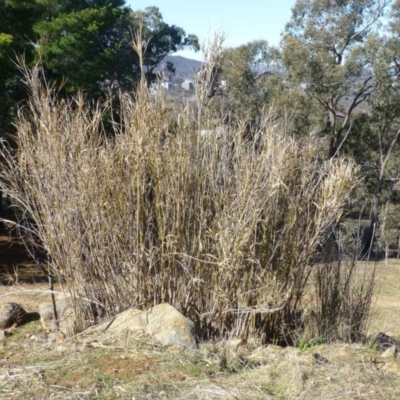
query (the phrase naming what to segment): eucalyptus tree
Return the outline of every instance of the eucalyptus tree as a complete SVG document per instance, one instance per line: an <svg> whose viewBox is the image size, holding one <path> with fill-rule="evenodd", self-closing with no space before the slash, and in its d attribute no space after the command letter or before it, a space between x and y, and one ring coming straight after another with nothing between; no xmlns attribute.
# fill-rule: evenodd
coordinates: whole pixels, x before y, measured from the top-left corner
<svg viewBox="0 0 400 400"><path fill-rule="evenodd" d="M399 153L400 123L400 62L399 58L400 54L400 1L395 1L393 5L387 28L384 34L371 36L367 39L365 47L371 59L371 74L373 72L374 90L368 98L366 110L363 114L358 116L355 125L355 133L350 141L345 146L346 152L354 156L358 163L363 166L366 183L369 187L372 196L371 219L371 228L376 228L379 224L379 216L384 190L389 195L386 200L390 200L393 184L400 179L400 167L398 163Z"/></svg>
<svg viewBox="0 0 400 400"><path fill-rule="evenodd" d="M271 104L276 96L277 92L276 88L279 81L280 73L279 55L278 50L268 45L267 41L260 40L245 44L235 48L229 48L224 51L222 56L220 78L223 84L222 88L225 93L227 98L228 110L237 120L245 120L251 123L257 123L263 113L265 107Z"/></svg>
<svg viewBox="0 0 400 400"><path fill-rule="evenodd" d="M351 123L354 115L377 88L379 82L374 79L374 55L368 51L367 39L376 34L384 15L390 4L390 0L298 0L292 10L292 17L285 30L282 43L282 58L289 86L299 88L312 103L316 113L324 116L319 123L319 133L329 138L328 157L334 157L338 154L346 139L351 133Z"/></svg>

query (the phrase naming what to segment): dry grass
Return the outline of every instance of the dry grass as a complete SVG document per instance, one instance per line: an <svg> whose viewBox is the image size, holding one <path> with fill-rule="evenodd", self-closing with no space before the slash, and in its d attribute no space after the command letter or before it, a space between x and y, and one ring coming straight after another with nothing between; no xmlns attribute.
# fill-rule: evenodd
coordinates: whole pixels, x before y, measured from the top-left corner
<svg viewBox="0 0 400 400"><path fill-rule="evenodd" d="M389 259L386 266L384 262L379 263L377 267L376 290L377 297L372 308L372 316L369 331L372 332L380 331L400 337L400 325L398 322L400 318L399 296L400 290L400 262L396 259Z"/></svg>
<svg viewBox="0 0 400 400"><path fill-rule="evenodd" d="M144 308L163 302L169 302L195 321L200 336L215 332L222 335L263 337L265 342L282 341L283 326L302 306L304 290L312 270L312 260L318 246L322 246L342 212L351 191L357 183L356 168L351 162L339 159L323 162L318 158L316 138L297 140L270 123L271 112L265 112L261 130L251 139L245 137L240 127L224 126L222 135L200 136L199 131L223 125L223 120L211 119L206 109L210 105L199 102L197 115L184 108L179 110L162 96L151 96L143 83L134 96L119 95L118 121L112 121L113 133L104 131L103 120L113 114L107 103L89 106L82 96L75 99L58 101L55 92L40 80L40 69L24 72L32 95L27 108L19 110L16 124L18 149L15 153L3 146L5 166L2 170L3 190L21 210L21 226L39 240L49 257L49 268L70 293L76 316L76 330L83 330L96 315L111 316L132 306ZM206 79L201 82L198 95L203 100L209 84ZM210 71L214 70L213 62L219 58L210 56ZM212 73L203 76L214 79Z"/></svg>
<svg viewBox="0 0 400 400"><path fill-rule="evenodd" d="M379 354L366 345L325 344L308 348L303 352L296 348L283 349L275 346L261 346L259 341L250 341L236 349L224 341L201 344L198 352L182 351L176 348L162 348L148 340L127 335L103 336L80 336L74 341L67 341L60 344L29 340L33 334L40 338L42 327L36 322L19 328L14 335L2 341L0 348L0 387L1 399L91 399L95 398L112 399L194 399L198 400L215 399L368 399L397 399L400 395L400 371L397 361L389 361L386 365L373 363ZM389 265L379 264L377 270L377 281L381 294L374 306L371 329L387 332L389 328L400 336L400 326L397 317L400 313L400 292L394 290L396 283L400 281L400 270L396 260L390 260ZM22 292L9 287L0 287L0 295L11 294L2 298L31 305L30 310L34 310L34 304L41 301L32 289L46 289L35 285L24 285ZM330 360L328 364L318 364L312 359L315 352Z"/></svg>
<svg viewBox="0 0 400 400"><path fill-rule="evenodd" d="M225 340L201 344L197 353L173 347L162 348L148 339L134 337L129 334L101 335L82 335L60 344L30 340L31 335L40 336L40 323L32 323L18 329L14 335L4 340L0 346L0 388L1 398L8 399L98 399L191 399L195 400L224 399L354 399L397 399L400 395L400 365L397 360L390 360L385 364L374 363L379 354L367 345L325 344L312 347L302 351L293 347L261 346L260 341L250 340L236 349ZM400 279L400 270L382 265L378 273L378 282L390 277L392 281ZM313 359L316 352L327 359L328 363L318 363ZM377 310L384 306L387 297L383 295L376 305ZM383 286L384 291L390 285L386 282ZM373 324L381 324L383 320L376 320Z"/></svg>

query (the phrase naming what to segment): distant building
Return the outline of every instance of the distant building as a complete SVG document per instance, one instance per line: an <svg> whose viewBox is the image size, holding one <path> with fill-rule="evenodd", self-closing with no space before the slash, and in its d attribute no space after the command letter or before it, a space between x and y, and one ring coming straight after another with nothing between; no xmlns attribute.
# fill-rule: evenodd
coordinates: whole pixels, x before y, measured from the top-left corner
<svg viewBox="0 0 400 400"><path fill-rule="evenodd" d="M182 83L182 88L185 90L192 90L194 89L194 85L192 81L188 81L188 80Z"/></svg>
<svg viewBox="0 0 400 400"><path fill-rule="evenodd" d="M172 90L174 85L170 82L162 82L161 87L166 90L168 91Z"/></svg>

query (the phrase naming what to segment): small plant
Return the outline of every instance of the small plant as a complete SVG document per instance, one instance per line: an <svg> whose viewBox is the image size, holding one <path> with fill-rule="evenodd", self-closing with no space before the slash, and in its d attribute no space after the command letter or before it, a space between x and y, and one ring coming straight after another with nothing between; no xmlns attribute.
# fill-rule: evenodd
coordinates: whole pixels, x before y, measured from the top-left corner
<svg viewBox="0 0 400 400"><path fill-rule="evenodd" d="M321 335L314 339L311 339L308 341L302 336L299 337L298 342L298 346L300 351L303 352L308 349L318 345L321 345L325 343L325 337L322 335Z"/></svg>
<svg viewBox="0 0 400 400"><path fill-rule="evenodd" d="M317 345L321 345L327 342L326 341L326 340L324 335L319 335L316 339L316 343Z"/></svg>
<svg viewBox="0 0 400 400"><path fill-rule="evenodd" d="M298 340L298 346L300 351L303 352L307 349L311 347L312 347L312 345L311 343L306 341L304 337L300 336Z"/></svg>
<svg viewBox="0 0 400 400"><path fill-rule="evenodd" d="M377 343L375 342L369 342L368 345L368 349L374 351L374 352L377 351Z"/></svg>

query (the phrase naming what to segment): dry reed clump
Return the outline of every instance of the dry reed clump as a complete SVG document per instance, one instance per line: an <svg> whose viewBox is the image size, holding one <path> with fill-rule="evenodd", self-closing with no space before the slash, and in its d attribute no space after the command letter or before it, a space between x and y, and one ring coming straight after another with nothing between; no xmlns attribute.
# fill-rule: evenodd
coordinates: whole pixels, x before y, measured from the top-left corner
<svg viewBox="0 0 400 400"><path fill-rule="evenodd" d="M376 267L369 270L365 264L358 263L354 260L343 261L339 259L327 262L316 266L313 277L315 290L313 295L314 321L316 328L314 335L324 339L324 341L331 342L337 340L349 342L365 341L368 328L370 312L375 286Z"/></svg>
<svg viewBox="0 0 400 400"><path fill-rule="evenodd" d="M193 319L203 334L215 333L237 335L262 334L265 341L281 341L283 327L299 307L312 269L312 259L317 247L323 245L333 224L341 214L350 192L357 182L355 165L346 160L318 161L316 139L308 138L300 142L272 125L265 116L264 130L253 141L245 140L239 130L225 128L223 135L199 135L199 130L208 126L204 112L194 117L184 108L179 114L164 96L151 96L143 84L133 99L130 95L120 95L119 123L113 124L113 135L105 134L102 124L107 109L102 105L90 107L82 96L69 100L58 101L53 91L41 83L38 69L26 75L32 95L28 105L19 111L16 123L18 150L14 153L4 145L2 153L6 163L2 171L4 190L23 213L25 229L33 233L48 253L50 271L59 278L71 295L77 318L77 330L85 329L97 315L111 316L129 307L146 308L162 302L168 302Z"/></svg>

